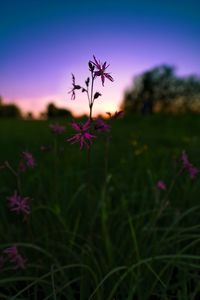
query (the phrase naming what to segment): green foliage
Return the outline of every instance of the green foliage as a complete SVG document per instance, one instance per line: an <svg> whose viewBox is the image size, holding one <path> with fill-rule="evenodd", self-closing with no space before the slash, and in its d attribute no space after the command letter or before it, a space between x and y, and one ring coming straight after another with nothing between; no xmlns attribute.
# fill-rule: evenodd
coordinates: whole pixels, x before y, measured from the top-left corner
<svg viewBox="0 0 200 300"><path fill-rule="evenodd" d="M95 142L91 150L91 186L89 192L87 186L87 152L79 150L78 145L67 144L65 140L71 134L69 127L66 135L56 137L51 134L46 121L1 120L0 125L1 146L0 155L0 165L6 160L16 169L21 151L28 150L34 154L37 164L36 168L21 175L23 194L32 198L32 211L29 222L23 222L21 217L9 212L6 203L6 197L11 194L16 187L15 180L7 169L0 169L1 228L0 226L1 250L15 242L28 261L26 270L13 270L8 268L0 273L0 299L70 299L94 300L133 299L198 299L200 294L199 219L200 215L199 194L200 186L199 177L193 182L185 172L178 178L174 187L168 198L168 204L159 216L159 213L166 191L159 191L155 188L157 180L163 179L168 187L180 165L179 157L183 148L187 151L192 162L199 168L200 162L198 150L200 146L199 132L200 120L198 115L170 116L157 115L144 118L138 116L114 121L110 144L107 169L105 174L105 155L104 138ZM40 145L52 146L52 150L41 152Z"/></svg>

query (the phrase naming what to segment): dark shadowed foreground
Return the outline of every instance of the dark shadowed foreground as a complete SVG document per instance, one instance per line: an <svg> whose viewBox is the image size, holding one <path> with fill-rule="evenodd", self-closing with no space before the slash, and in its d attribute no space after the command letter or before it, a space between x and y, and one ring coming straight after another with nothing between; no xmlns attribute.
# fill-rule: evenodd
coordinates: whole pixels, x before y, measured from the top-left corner
<svg viewBox="0 0 200 300"><path fill-rule="evenodd" d="M200 260L199 249L200 235L199 231L200 205L199 201L200 177L198 172L193 179L181 159L184 150L193 166L200 169L199 142L200 115L168 116L156 115L144 117L138 116L116 120L112 125L112 131L110 140L103 136L94 142L91 152L91 163L88 167L87 150L80 151L79 145L70 145L66 140L72 135L72 130L65 120L59 123L66 126L66 131L58 136L52 133L47 121L0 120L1 149L0 154L1 246L2 257L6 256L4 250L14 245L25 259L25 268L14 269L11 263L2 263L0 279L0 299L100 299L104 300L123 299L198 299L200 295ZM30 213L27 218L10 210L7 197L13 196L17 183L16 176L10 169L17 170L23 152L32 152L36 166L20 173L21 195L30 198Z"/></svg>

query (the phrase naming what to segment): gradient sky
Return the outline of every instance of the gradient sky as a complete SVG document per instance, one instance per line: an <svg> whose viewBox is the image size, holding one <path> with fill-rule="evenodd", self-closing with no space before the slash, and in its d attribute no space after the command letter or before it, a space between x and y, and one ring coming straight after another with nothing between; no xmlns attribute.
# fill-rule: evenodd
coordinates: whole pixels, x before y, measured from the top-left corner
<svg viewBox="0 0 200 300"><path fill-rule="evenodd" d="M106 80L105 89L98 85L98 90L103 93L103 97L99 98L95 108L96 112L115 111L123 98L124 90L131 85L133 76L156 65L164 63L175 65L179 75L200 74L200 1L187 0L142 0L138 1L118 0L103 0L99 1L79 0L7 0L1 1L0 18L0 94L6 102L17 102L25 111L30 110L35 112L44 110L45 104L51 100L55 100L58 105L69 109L76 114L88 111L86 98L81 93L74 102L67 93L71 86L71 72L76 75L77 83L83 83L88 74L87 63L94 53L101 61L107 60L110 64L109 70L114 78L114 84Z"/></svg>

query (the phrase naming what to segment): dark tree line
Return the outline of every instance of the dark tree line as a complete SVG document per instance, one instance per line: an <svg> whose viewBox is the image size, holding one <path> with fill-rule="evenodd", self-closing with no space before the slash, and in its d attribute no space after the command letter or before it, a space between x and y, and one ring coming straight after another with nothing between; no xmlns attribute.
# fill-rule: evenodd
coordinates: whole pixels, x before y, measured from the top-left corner
<svg viewBox="0 0 200 300"><path fill-rule="evenodd" d="M46 115L48 119L51 118L60 118L71 117L72 115L70 111L66 109L62 108L60 108L56 107L54 103L49 103L47 107Z"/></svg>
<svg viewBox="0 0 200 300"><path fill-rule="evenodd" d="M144 114L149 114L155 111L171 112L176 111L178 112L183 111L195 111L200 110L200 78L196 76L192 76L182 77L176 75L175 68L172 66L165 65L161 65L145 72L134 79L132 87L126 91L124 100L123 105L124 110L129 113L139 111Z"/></svg>
<svg viewBox="0 0 200 300"><path fill-rule="evenodd" d="M33 114L32 112L28 112L25 117L25 115L23 115L19 107L15 104L7 104L3 103L3 100L1 96L0 97L0 118L21 118L23 117L27 119L34 119ZM52 119L53 118L60 118L71 117L72 115L70 111L66 109L62 108L58 108L54 103L49 103L46 108L46 111L40 115L44 118Z"/></svg>
<svg viewBox="0 0 200 300"><path fill-rule="evenodd" d="M18 106L14 104L4 104L1 95L0 97L0 117L13 118L20 118L21 116L21 112Z"/></svg>

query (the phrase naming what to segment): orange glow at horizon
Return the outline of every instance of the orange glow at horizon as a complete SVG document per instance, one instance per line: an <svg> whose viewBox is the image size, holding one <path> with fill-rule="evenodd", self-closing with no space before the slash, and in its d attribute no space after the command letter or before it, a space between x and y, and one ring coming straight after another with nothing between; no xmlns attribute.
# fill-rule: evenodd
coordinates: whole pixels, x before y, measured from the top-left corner
<svg viewBox="0 0 200 300"><path fill-rule="evenodd" d="M84 114L89 114L89 111L87 99L80 94L76 98L75 100L71 100L69 94L65 97L60 97L51 95L51 96L29 98L11 99L4 99L3 97L3 102L7 104L12 103L18 105L21 110L24 115L29 112L33 112L34 117L39 117L41 113L46 111L46 108L49 103L53 103L59 108L63 108L68 110L72 113L74 117L78 117ZM115 93L110 94L108 98L108 96L99 98L94 104L93 111L93 116L96 116L100 114L106 116L106 112L114 112L120 108L121 101L115 97Z"/></svg>
<svg viewBox="0 0 200 300"><path fill-rule="evenodd" d="M68 92L70 91L71 87L71 75L67 76L67 82L66 79L66 73L63 73L58 84L57 85L54 93L48 93L46 86L42 89L38 90L36 94L32 94L32 89L25 87L25 89L18 92L17 88L14 92L8 90L8 95L11 95L6 97L3 95L3 102L8 103L14 103L18 105L24 115L28 112L32 112L35 117L40 117L40 112L45 112L46 108L49 103L53 103L59 108L63 108L69 110L76 118L84 114L89 114L89 110L87 96L86 94L79 91L77 91L75 100L71 100L71 96ZM120 109L125 89L130 81L131 76L131 72L121 73L122 79L119 76L119 71L115 70L112 74L114 78L114 83L107 81L105 82L105 86L103 87L100 80L95 83L94 91L101 92L102 96L95 100L93 108L93 116L96 116L100 114L105 116L107 111L112 113ZM82 77L87 78L80 70L75 68L75 74L78 74L77 78L77 82L82 81L78 79Z"/></svg>

